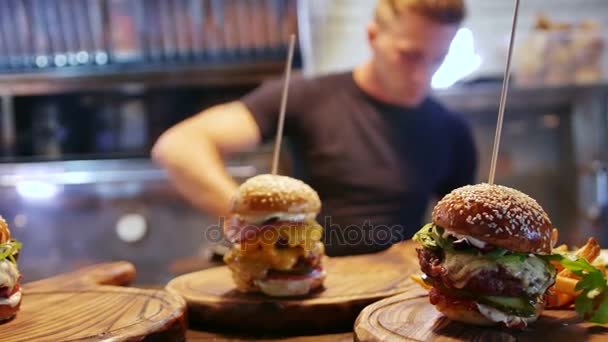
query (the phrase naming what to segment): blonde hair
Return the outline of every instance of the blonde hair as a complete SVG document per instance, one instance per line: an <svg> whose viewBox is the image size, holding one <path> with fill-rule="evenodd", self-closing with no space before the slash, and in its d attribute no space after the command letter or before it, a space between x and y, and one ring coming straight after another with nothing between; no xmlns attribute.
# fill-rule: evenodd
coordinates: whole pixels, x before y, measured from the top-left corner
<svg viewBox="0 0 608 342"><path fill-rule="evenodd" d="M427 18L443 24L459 24L463 21L466 14L466 10L464 0L378 0L375 13L376 20L379 24L384 25L396 19L404 10L410 10Z"/></svg>

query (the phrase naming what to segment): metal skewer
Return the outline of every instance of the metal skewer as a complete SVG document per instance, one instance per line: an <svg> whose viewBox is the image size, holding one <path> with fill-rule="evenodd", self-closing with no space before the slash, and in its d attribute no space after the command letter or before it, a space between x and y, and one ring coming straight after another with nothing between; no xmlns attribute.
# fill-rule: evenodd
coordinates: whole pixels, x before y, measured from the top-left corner
<svg viewBox="0 0 608 342"><path fill-rule="evenodd" d="M272 167L272 174L275 175L277 174L278 163L280 152L281 144L283 133L284 122L288 92L291 70L292 63L294 51L295 41L295 35L291 34L290 39L289 49L287 62L285 70L285 78L283 88L281 104L277 127L277 131L276 136L273 156Z"/></svg>
<svg viewBox="0 0 608 342"><path fill-rule="evenodd" d="M490 170L488 183L493 185L494 180L498 155L505 109L509 83L512 55L516 31L519 7L519 0L515 0L515 5L511 32L506 64L500 100L498 118L494 143Z"/></svg>

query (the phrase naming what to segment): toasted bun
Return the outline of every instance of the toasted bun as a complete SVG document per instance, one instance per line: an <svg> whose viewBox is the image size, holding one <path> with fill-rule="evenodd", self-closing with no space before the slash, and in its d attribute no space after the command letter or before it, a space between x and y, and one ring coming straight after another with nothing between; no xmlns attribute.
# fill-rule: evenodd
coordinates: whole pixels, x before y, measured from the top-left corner
<svg viewBox="0 0 608 342"><path fill-rule="evenodd" d="M254 215L280 212L294 214L307 214L312 213L316 214L320 211L321 203L318 194L310 186L299 180L290 177L277 175L264 174L250 178L240 186L233 198L230 207L230 211L235 214L246 215Z"/></svg>
<svg viewBox="0 0 608 342"><path fill-rule="evenodd" d="M496 325L499 323L490 320L481 314L478 310L474 310L468 307L456 305L448 305L438 304L434 307L452 321L456 321L468 324L480 326L489 326Z"/></svg>
<svg viewBox="0 0 608 342"><path fill-rule="evenodd" d="M483 305L479 305L474 302L453 300L444 298L434 304L436 309L451 320L473 325L482 326L504 325L508 328L519 329L525 328L529 324L537 320L544 308L544 302L540 303L535 306L536 310L534 316L528 317L510 316L498 310Z"/></svg>
<svg viewBox="0 0 608 342"><path fill-rule="evenodd" d="M466 186L456 189L442 199L435 207L432 214L433 223L446 229L464 235L468 235L498 247L520 252L540 254L551 254L552 245L551 241L553 226L546 213L536 201L522 192L504 186L483 184Z"/></svg>
<svg viewBox="0 0 608 342"><path fill-rule="evenodd" d="M3 322L11 319L16 315L20 308L20 306L22 299L22 294L20 289L19 291L12 295L13 296L19 296L18 304L14 307L7 304L1 305L0 306L0 322Z"/></svg>
<svg viewBox="0 0 608 342"><path fill-rule="evenodd" d="M11 238L10 231L7 223L1 215L0 218L0 244L8 242Z"/></svg>
<svg viewBox="0 0 608 342"><path fill-rule="evenodd" d="M514 317L514 319L508 323L504 322L497 322L489 319L482 314L477 310L473 310L465 306L451 305L435 305L436 309L446 316L450 320L478 326L490 326L502 324L508 327L517 329L526 327L529 324L537 320L542 310L538 312L538 314L532 317Z"/></svg>
<svg viewBox="0 0 608 342"><path fill-rule="evenodd" d="M325 270L320 272L316 272L307 277L300 277L292 279L288 278L270 278L254 281L258 288L259 286L260 291L270 296L280 297L297 296L306 295L322 286L326 275Z"/></svg>

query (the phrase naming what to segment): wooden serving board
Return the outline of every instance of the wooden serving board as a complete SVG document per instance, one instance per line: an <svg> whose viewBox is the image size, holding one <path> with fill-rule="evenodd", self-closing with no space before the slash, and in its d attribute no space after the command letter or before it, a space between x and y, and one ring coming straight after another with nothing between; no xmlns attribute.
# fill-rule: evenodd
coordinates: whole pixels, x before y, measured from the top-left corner
<svg viewBox="0 0 608 342"><path fill-rule="evenodd" d="M123 262L96 265L79 271L23 285L23 300L17 316L12 320L0 325L0 341L72 341L76 340L97 341L128 341L155 340L184 341L186 332L185 303L182 298L163 291L120 287L111 285L122 285L130 283L134 279L135 269L131 264Z"/></svg>
<svg viewBox="0 0 608 342"><path fill-rule="evenodd" d="M283 332L291 334L314 333L325 333L335 331L352 330L352 325L359 312L367 305L377 300L403 292L411 274L417 270L418 266L413 243L407 242L394 246L383 252L365 255L329 258L326 263L327 277L325 281L325 289L309 296L296 298L274 298L259 294L244 294L236 291L229 269L225 266L217 267L180 276L170 281L166 288L169 292L183 296L188 304L188 315L191 326L202 328L224 328L251 333L278 333Z"/></svg>
<svg viewBox="0 0 608 342"><path fill-rule="evenodd" d="M478 327L451 321L438 312L429 302L426 290L412 288L412 290L402 294L379 301L365 308L356 320L354 331L356 340L361 342L382 341L492 341L500 342L507 341L549 341L553 342L608 341L608 326L602 326L585 323L578 318L574 310L545 310L539 319L520 332L497 327Z"/></svg>
<svg viewBox="0 0 608 342"><path fill-rule="evenodd" d="M286 337L284 336L269 336L261 338L257 337L236 335L228 333L224 334L193 330L189 330L187 334L187 342L208 342L213 341L236 342L250 342L254 341L259 342L353 342L353 336L352 332L344 333L338 333L323 335L295 336Z"/></svg>

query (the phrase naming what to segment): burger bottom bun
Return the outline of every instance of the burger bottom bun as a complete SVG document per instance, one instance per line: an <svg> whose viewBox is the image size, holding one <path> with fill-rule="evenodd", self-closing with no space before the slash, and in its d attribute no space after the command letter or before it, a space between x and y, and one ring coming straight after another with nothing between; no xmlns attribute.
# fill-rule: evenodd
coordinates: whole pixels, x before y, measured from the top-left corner
<svg viewBox="0 0 608 342"><path fill-rule="evenodd" d="M522 328L537 320L538 317L542 311L542 307L541 306L534 317L527 317L507 316L510 318L505 321L495 321L488 318L478 310L466 305L459 305L456 303L449 303L441 302L434 306L450 320L478 326L492 326L500 324L503 324L511 328Z"/></svg>
<svg viewBox="0 0 608 342"><path fill-rule="evenodd" d="M495 322L483 316L480 312L469 307L462 306L456 305L447 305L439 304L435 306L438 311L445 315L448 319L468 324L482 326L490 326L498 324L500 322Z"/></svg>
<svg viewBox="0 0 608 342"><path fill-rule="evenodd" d="M16 315L19 310L22 299L21 292L20 290L10 297L19 296L18 303L14 307L8 304L0 304L0 323L12 319Z"/></svg>
<svg viewBox="0 0 608 342"><path fill-rule="evenodd" d="M306 295L322 286L326 275L325 271L311 273L310 276L293 278L281 277L271 277L261 280L257 280L253 283L266 295L278 297L299 296Z"/></svg>

